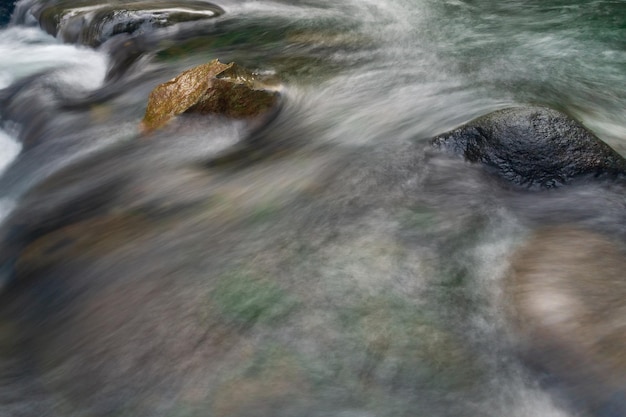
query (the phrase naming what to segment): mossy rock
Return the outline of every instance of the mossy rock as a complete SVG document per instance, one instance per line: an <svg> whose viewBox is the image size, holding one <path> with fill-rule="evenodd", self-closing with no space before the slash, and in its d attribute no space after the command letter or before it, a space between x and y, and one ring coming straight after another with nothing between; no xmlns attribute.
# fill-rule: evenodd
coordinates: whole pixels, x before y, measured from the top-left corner
<svg viewBox="0 0 626 417"><path fill-rule="evenodd" d="M212 294L212 305L217 306L219 312L229 323L246 328L258 323L272 325L280 322L285 319L298 307L299 303L295 297L289 294L278 285L265 279L257 277L245 272L227 275L221 278Z"/></svg>
<svg viewBox="0 0 626 417"><path fill-rule="evenodd" d="M174 117L184 112L206 114L216 114L239 119L251 119L267 115L277 108L279 103L279 93L268 88L276 88L275 84L232 63L224 64L216 60L200 65L183 72L175 78L156 87L150 95L146 112L142 124L143 132L149 132L162 127Z"/></svg>

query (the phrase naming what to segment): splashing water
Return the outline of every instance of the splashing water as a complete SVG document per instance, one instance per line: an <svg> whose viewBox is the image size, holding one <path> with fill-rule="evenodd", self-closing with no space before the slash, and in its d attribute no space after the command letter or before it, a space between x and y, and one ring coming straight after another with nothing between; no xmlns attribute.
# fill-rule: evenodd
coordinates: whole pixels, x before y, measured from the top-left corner
<svg viewBox="0 0 626 417"><path fill-rule="evenodd" d="M480 115L511 105L547 105L573 115L619 152L626 153L624 107L626 96L624 7L620 2L509 1L497 4L484 0L290 1L222 1L223 17L116 35L94 50L63 44L35 28L16 25L0 30L0 119L12 137L0 130L0 236L0 279L5 285L0 302L0 415L181 417L186 416L501 416L606 417L598 408L586 407L553 376L531 367L520 356L516 331L509 317L508 277L518 249L537 230L555 225L587 229L620 242L626 237L624 192L621 187L593 184L536 193L514 190L495 181L477 166L431 152L428 139ZM151 90L184 70L216 58L282 78L284 103L275 119L260 128L215 117L183 115L149 137L140 136L138 127Z"/></svg>

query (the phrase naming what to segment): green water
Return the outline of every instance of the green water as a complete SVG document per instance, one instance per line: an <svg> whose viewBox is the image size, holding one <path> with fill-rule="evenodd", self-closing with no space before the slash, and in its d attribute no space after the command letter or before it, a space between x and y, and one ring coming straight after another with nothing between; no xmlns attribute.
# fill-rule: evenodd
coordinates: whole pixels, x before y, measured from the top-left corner
<svg viewBox="0 0 626 417"><path fill-rule="evenodd" d="M609 407L589 407L556 378L535 369L523 360L507 312L506 279L513 254L537 229L554 226L585 228L623 242L626 233L623 189L594 184L551 192L533 193L506 188L472 164L428 153L428 139L478 116L510 105L546 105L570 114L626 156L626 3L619 1L452 1L404 0L335 2L319 0L281 2L225 0L223 16L114 37L97 50L62 44L29 25L42 2L20 2L12 25L0 32L0 101L0 118L10 160L17 140L23 148L0 178L0 255L3 292L0 301L0 415L5 416L224 416L451 417L618 416ZM186 115L145 139L138 128L151 89L189 67L217 58L276 76L283 81L283 108L270 124L252 134L245 123Z"/></svg>

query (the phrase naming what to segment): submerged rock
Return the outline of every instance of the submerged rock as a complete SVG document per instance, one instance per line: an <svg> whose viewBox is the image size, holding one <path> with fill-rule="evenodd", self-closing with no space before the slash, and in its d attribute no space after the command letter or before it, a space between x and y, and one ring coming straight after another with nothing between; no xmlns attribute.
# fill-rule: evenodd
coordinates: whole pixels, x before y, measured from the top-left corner
<svg viewBox="0 0 626 417"><path fill-rule="evenodd" d="M8 23L9 23L15 4L16 0L0 0L0 28Z"/></svg>
<svg viewBox="0 0 626 417"><path fill-rule="evenodd" d="M166 27L177 23L195 21L212 18L222 15L224 11L219 6L201 1L186 1L182 2L170 1L166 3L152 2L129 2L110 4L106 3L98 4L86 4L79 8L74 1L63 1L33 9L33 14L39 21L42 28L52 35L61 38L64 42L77 43L94 47L98 46L113 36L124 33L129 34Z"/></svg>
<svg viewBox="0 0 626 417"><path fill-rule="evenodd" d="M173 79L156 87L150 95L145 115L142 124L142 130L148 132L162 127L175 116L185 112L208 114L212 113L234 118L251 118L262 117L271 113L278 107L279 95L276 91L269 90L273 87L258 76L232 63L224 64L216 60L185 71Z"/></svg>
<svg viewBox="0 0 626 417"><path fill-rule="evenodd" d="M513 259L510 277L506 282L511 321L514 323L520 349L531 364L556 377L555 384L571 394L575 406L589 408L595 416L614 416L626 414L626 356L623 351L626 344L626 281L623 274L626 269L626 253L620 244L594 232L564 227L542 229L517 251Z"/></svg>
<svg viewBox="0 0 626 417"><path fill-rule="evenodd" d="M470 162L480 162L491 172L513 184L531 188L553 188L567 183L576 178L584 177L605 178L616 178L626 175L626 160L579 123L558 111L541 107L522 107L500 110L476 119L453 131L440 135L433 139L433 145L437 148L461 155Z"/></svg>

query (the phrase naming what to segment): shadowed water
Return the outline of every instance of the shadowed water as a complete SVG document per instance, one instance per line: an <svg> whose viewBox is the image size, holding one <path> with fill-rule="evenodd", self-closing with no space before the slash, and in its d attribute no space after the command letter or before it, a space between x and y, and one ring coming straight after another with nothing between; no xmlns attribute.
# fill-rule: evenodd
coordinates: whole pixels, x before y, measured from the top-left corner
<svg viewBox="0 0 626 417"><path fill-rule="evenodd" d="M64 44L40 30L34 16L45 2L18 2L11 26L0 30L0 217L0 390L1 416L495 416L624 416L625 364L619 350L624 327L621 298L590 301L602 313L584 317L617 337L605 345L599 332L588 332L589 350L572 349L581 340L556 334L543 349L532 341L569 320L564 314L526 328L515 321L557 304L571 294L566 278L549 288L511 284L511 275L529 266L533 280L578 260L571 253L613 247L606 270L622 265L626 210L623 185L604 182L577 184L555 190L532 192L511 187L474 165L430 150L429 139L475 117L510 105L547 105L572 115L624 156L626 152L625 6L620 2L510 1L497 4L484 1L232 1L219 2L223 16L118 34L95 49ZM184 70L216 58L275 76L283 81L283 106L274 120L261 127L213 116L183 115L146 138L138 131L151 89ZM537 293L538 306L516 309L510 303L517 293ZM621 288L611 271L590 281L590 288ZM562 245L567 256L550 255L550 242ZM613 376L598 376L595 367L616 369ZM526 247L547 247L540 257ZM582 256L579 271L594 263Z"/></svg>

